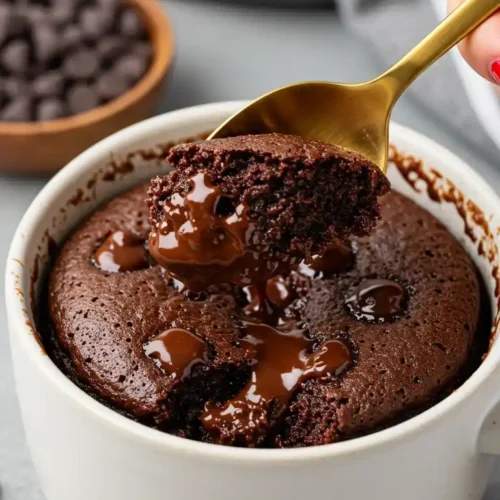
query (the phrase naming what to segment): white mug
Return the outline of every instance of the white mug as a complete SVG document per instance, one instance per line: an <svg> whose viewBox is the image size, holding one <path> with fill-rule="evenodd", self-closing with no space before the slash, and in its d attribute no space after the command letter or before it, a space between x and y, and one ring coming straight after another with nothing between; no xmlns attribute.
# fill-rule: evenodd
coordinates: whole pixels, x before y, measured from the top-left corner
<svg viewBox="0 0 500 500"><path fill-rule="evenodd" d="M30 284L39 247L47 248L47 230L58 243L84 217L103 201L148 178L165 168L164 162L148 162L128 173L118 174L113 182L105 181L97 174L110 159L110 155L119 160L131 152L212 130L243 103L217 103L171 112L128 128L106 139L79 156L54 177L36 198L23 219L13 241L7 265L6 296L11 342L17 387L27 439L43 490L48 500L300 500L313 497L342 500L479 500L484 490L495 453L500 455L500 404L500 347L499 342L494 343L488 356L475 373L457 390L441 402L412 419L376 433L348 441L318 447L279 450L231 448L192 441L169 435L134 422L106 407L81 390L60 372L40 346L30 326L34 320L29 309ZM451 181L489 217L488 224L495 236L500 223L500 200L484 180L459 159L426 137L398 125L392 125L391 139L400 150L414 154ZM464 234L463 222L452 204L432 202L425 192L417 192L410 188L394 167L388 172L394 188L407 195L440 219L468 250L484 278L496 314L495 284L491 275L494 264L479 256L476 247ZM98 179L90 196L76 207L67 203L80 188L85 192L91 179ZM47 257L39 257L42 268ZM500 237L496 236L492 244L499 244Z"/></svg>

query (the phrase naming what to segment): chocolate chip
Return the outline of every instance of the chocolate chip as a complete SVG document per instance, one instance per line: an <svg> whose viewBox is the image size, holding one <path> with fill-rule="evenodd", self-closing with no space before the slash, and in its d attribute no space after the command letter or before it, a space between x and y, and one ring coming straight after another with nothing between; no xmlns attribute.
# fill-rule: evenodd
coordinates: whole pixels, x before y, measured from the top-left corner
<svg viewBox="0 0 500 500"><path fill-rule="evenodd" d="M85 37L90 40L95 40L100 38L106 34L110 29L113 23L113 15L104 8L88 7L83 10L80 16L81 29Z"/></svg>
<svg viewBox="0 0 500 500"><path fill-rule="evenodd" d="M132 48L133 53L144 58L149 63L153 55L153 50L151 44L147 42L142 41L138 41L140 42L135 43Z"/></svg>
<svg viewBox="0 0 500 500"><path fill-rule="evenodd" d="M96 85L96 89L101 99L105 101L109 101L115 99L126 92L130 87L128 83L121 74L115 71L108 71L98 78Z"/></svg>
<svg viewBox="0 0 500 500"><path fill-rule="evenodd" d="M31 5L25 9L23 13L29 20L33 26L40 23L46 23L50 22L50 11L43 6L37 5Z"/></svg>
<svg viewBox="0 0 500 500"><path fill-rule="evenodd" d="M70 25L62 30L59 42L61 47L61 51L67 51L75 48L79 46L82 42L83 36L79 27L75 25Z"/></svg>
<svg viewBox="0 0 500 500"><path fill-rule="evenodd" d="M96 52L89 49L81 49L67 55L64 62L63 70L68 77L75 79L88 79L93 77L96 73L99 67L99 61Z"/></svg>
<svg viewBox="0 0 500 500"><path fill-rule="evenodd" d="M7 103L8 99L8 97L4 89L1 83L0 86L0 109Z"/></svg>
<svg viewBox="0 0 500 500"><path fill-rule="evenodd" d="M7 96L11 99L22 96L27 96L30 92L30 86L27 81L23 80L22 78L10 77L6 77L1 80L2 82L3 90Z"/></svg>
<svg viewBox="0 0 500 500"><path fill-rule="evenodd" d="M136 83L145 73L147 68L147 61L143 57L132 54L122 58L116 64L114 68L116 72L120 74L130 82Z"/></svg>
<svg viewBox="0 0 500 500"><path fill-rule="evenodd" d="M119 36L107 36L100 41L96 47L97 52L104 61L113 61L116 57L124 52L128 45L127 40Z"/></svg>
<svg viewBox="0 0 500 500"><path fill-rule="evenodd" d="M31 110L32 104L32 100L28 97L19 97L12 101L0 111L0 121L13 122L26 122L32 120Z"/></svg>
<svg viewBox="0 0 500 500"><path fill-rule="evenodd" d="M59 0L53 3L52 11L51 15L54 22L57 26L63 26L68 24L74 19L75 13L75 6L73 2L66 0Z"/></svg>
<svg viewBox="0 0 500 500"><path fill-rule="evenodd" d="M0 63L6 71L12 74L25 74L29 68L29 46L25 41L19 40L14 40L5 46L0 55Z"/></svg>
<svg viewBox="0 0 500 500"><path fill-rule="evenodd" d="M131 7L126 7L123 11L120 17L119 22L119 28L121 33L126 36L132 38L139 38L145 35L145 30L142 21L139 16L135 9Z"/></svg>
<svg viewBox="0 0 500 500"><path fill-rule="evenodd" d="M44 121L53 120L64 117L66 114L64 104L58 99L44 99L37 104L36 111L36 119L39 121Z"/></svg>
<svg viewBox="0 0 500 500"><path fill-rule="evenodd" d="M9 34L9 30L11 15L11 11L9 7L0 4L0 47L7 38Z"/></svg>
<svg viewBox="0 0 500 500"><path fill-rule="evenodd" d="M72 114L77 114L91 110L97 107L99 103L99 100L96 92L91 88L85 85L77 84L68 91L67 100L68 107Z"/></svg>
<svg viewBox="0 0 500 500"><path fill-rule="evenodd" d="M32 33L33 44L36 60L41 63L45 63L54 57L58 53L59 47L59 43L57 34L53 27L48 24L36 24L33 26Z"/></svg>
<svg viewBox="0 0 500 500"><path fill-rule="evenodd" d="M34 94L38 97L44 97L57 96L62 94L64 83L64 79L60 72L56 70L42 74L33 81L33 90Z"/></svg>
<svg viewBox="0 0 500 500"><path fill-rule="evenodd" d="M122 7L123 3L123 0L97 0L96 2L101 8L105 8L108 12L115 14L119 7Z"/></svg>
<svg viewBox="0 0 500 500"><path fill-rule="evenodd" d="M11 11L9 22L9 29L8 29L10 37L24 37L29 30L29 25L28 21L25 16L24 16L19 12Z"/></svg>

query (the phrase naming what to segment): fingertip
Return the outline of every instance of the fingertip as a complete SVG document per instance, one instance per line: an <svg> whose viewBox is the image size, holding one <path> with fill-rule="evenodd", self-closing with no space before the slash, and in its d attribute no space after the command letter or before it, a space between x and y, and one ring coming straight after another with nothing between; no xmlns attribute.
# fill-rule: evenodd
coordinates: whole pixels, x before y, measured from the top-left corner
<svg viewBox="0 0 500 500"><path fill-rule="evenodd" d="M474 70L486 79L496 84L500 84L500 13L496 13L486 21L458 46L464 58Z"/></svg>

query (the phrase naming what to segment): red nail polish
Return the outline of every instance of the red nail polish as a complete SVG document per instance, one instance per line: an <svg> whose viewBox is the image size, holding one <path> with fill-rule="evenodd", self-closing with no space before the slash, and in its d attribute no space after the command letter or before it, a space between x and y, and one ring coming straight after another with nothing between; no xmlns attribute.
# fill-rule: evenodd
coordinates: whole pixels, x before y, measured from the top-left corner
<svg viewBox="0 0 500 500"><path fill-rule="evenodd" d="M493 78L497 84L500 84L500 60L494 60L490 65L490 72Z"/></svg>

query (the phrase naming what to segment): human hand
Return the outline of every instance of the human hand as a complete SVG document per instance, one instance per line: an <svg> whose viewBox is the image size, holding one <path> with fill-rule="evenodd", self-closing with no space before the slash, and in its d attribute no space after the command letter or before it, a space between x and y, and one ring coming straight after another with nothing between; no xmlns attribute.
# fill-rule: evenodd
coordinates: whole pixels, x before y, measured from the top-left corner
<svg viewBox="0 0 500 500"><path fill-rule="evenodd" d="M478 27L475 31L459 44L459 50L464 58L472 68L482 76L494 83L500 85L500 10ZM465 1L463 0L447 0L448 6L449 13Z"/></svg>

